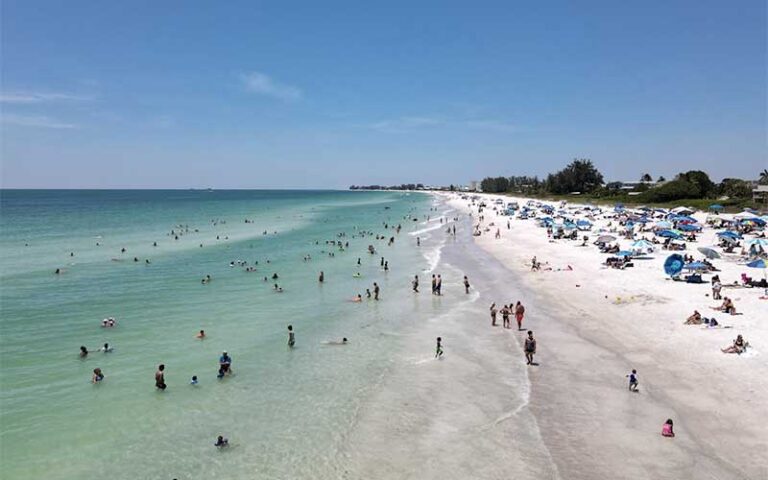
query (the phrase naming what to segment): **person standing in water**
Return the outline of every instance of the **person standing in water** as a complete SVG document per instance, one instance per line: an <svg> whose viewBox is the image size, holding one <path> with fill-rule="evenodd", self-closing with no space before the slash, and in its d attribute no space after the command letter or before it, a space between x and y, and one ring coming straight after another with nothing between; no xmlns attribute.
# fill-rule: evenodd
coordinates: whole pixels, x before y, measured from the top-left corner
<svg viewBox="0 0 768 480"><path fill-rule="evenodd" d="M418 275L414 275L414 279L412 282L412 289L414 293L419 293L418 286L419 286L419 282Z"/></svg>
<svg viewBox="0 0 768 480"><path fill-rule="evenodd" d="M533 332L529 330L528 332L528 336L525 340L524 350L527 362L527 365L533 365L533 357L536 352L536 341L533 335Z"/></svg>
<svg viewBox="0 0 768 480"><path fill-rule="evenodd" d="M439 297L440 296L442 295L441 291L442 285L442 280L441 275L438 274L437 277L436 289L436 293Z"/></svg>
<svg viewBox="0 0 768 480"><path fill-rule="evenodd" d="M492 326L497 326L497 311L496 304L494 303L493 302L489 309L492 322Z"/></svg>
<svg viewBox="0 0 768 480"><path fill-rule="evenodd" d="M379 300L379 297L380 289L377 283L375 281L373 285L374 287L374 300Z"/></svg>
<svg viewBox="0 0 768 480"><path fill-rule="evenodd" d="M319 283L323 283L324 281L324 273L322 270L319 275Z"/></svg>
<svg viewBox="0 0 768 480"><path fill-rule="evenodd" d="M101 382L104 378L104 374L103 374L101 369L96 367L93 371L92 382L93 383L95 384Z"/></svg>
<svg viewBox="0 0 768 480"><path fill-rule="evenodd" d="M162 390L166 390L167 386L164 380L164 375L165 365L161 363L158 367L158 371L156 372L155 377L156 388Z"/></svg>
<svg viewBox="0 0 768 480"><path fill-rule="evenodd" d="M436 275L433 274L432 277L431 285L432 293L433 295L437 294L437 284Z"/></svg>
<svg viewBox="0 0 768 480"><path fill-rule="evenodd" d="M288 328L288 344L289 348L293 348L295 344L295 334L294 334L292 325L288 325L287 330Z"/></svg>
<svg viewBox="0 0 768 480"><path fill-rule="evenodd" d="M436 349L435 358L439 358L442 357L443 353L442 345L442 341L441 337L437 337L436 340Z"/></svg>
<svg viewBox="0 0 768 480"><path fill-rule="evenodd" d="M463 278L463 283L465 287L465 293L468 294L470 289L470 284L468 280L468 277L465 275Z"/></svg>

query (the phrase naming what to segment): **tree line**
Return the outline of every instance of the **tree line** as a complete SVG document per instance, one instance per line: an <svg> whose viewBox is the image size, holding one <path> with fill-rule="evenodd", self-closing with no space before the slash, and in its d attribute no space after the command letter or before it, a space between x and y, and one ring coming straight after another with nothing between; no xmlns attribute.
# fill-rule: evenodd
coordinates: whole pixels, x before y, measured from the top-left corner
<svg viewBox="0 0 768 480"><path fill-rule="evenodd" d="M481 181L480 186L483 192L493 193L552 194L560 195L577 193L600 197L622 196L628 193L623 182L604 183L604 177L589 159L575 159L564 168L541 179L535 176L487 177ZM661 175L655 183L649 173L642 174L639 181L632 185L631 191L638 192L636 199L642 202L664 202L685 199L700 199L727 196L731 198L751 198L753 186L753 182L734 178L725 178L719 183L713 182L705 171L692 170L679 173L669 182ZM758 183L768 185L768 170L759 173Z"/></svg>

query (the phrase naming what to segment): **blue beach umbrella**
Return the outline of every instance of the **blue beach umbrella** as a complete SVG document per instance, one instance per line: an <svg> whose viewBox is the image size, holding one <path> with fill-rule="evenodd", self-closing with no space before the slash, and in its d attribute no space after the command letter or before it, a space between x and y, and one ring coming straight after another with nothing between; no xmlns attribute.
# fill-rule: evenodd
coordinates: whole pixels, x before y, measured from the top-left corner
<svg viewBox="0 0 768 480"><path fill-rule="evenodd" d="M753 238L745 243L749 246L756 245L762 247L768 247L768 240L761 238Z"/></svg>
<svg viewBox="0 0 768 480"><path fill-rule="evenodd" d="M697 224L681 224L679 227L680 230L688 232L697 231L701 230L701 226Z"/></svg>
<svg viewBox="0 0 768 480"><path fill-rule="evenodd" d="M697 262L692 262L684 266L685 269L690 270L706 270L710 267L709 266L699 261L695 261Z"/></svg>
<svg viewBox="0 0 768 480"><path fill-rule="evenodd" d="M735 239L743 239L742 235L737 232L731 231L723 231L725 232L721 232L717 233L717 236L730 238Z"/></svg>
<svg viewBox="0 0 768 480"><path fill-rule="evenodd" d="M656 236L657 235L664 238L668 238L679 239L683 237L680 234L675 232L671 230L663 230L661 231L656 233Z"/></svg>
<svg viewBox="0 0 768 480"><path fill-rule="evenodd" d="M654 244L646 240L642 239L632 243L631 248L637 250L653 249L654 248Z"/></svg>
<svg viewBox="0 0 768 480"><path fill-rule="evenodd" d="M659 228L664 229L672 228L672 223L668 221L660 221L655 223L655 227Z"/></svg>
<svg viewBox="0 0 768 480"><path fill-rule="evenodd" d="M675 276L679 274L682 270L684 265L684 260L681 254L673 254L668 257L665 261L664 266L664 270L667 275L671 276Z"/></svg>

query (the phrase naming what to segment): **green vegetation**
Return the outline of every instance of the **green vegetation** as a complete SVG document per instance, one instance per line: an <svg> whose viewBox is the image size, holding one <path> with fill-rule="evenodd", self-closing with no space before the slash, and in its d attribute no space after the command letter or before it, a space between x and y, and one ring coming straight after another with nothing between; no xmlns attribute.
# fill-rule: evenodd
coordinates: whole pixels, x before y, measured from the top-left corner
<svg viewBox="0 0 768 480"><path fill-rule="evenodd" d="M711 203L718 203L730 209L737 209L756 206L752 200L752 191L756 182L733 178L727 178L718 183L713 182L705 171L695 170L679 173L669 182L661 175L655 183L649 173L643 173L640 177L640 181L627 184L620 182L603 183L603 176L589 159L575 159L562 170L548 175L542 182L536 177L488 177L481 181L481 191L491 193L512 193L518 195L556 200L565 199L573 200L576 193L580 200L606 204L623 203L630 205L668 206L685 205L706 210ZM758 183L768 184L768 169L760 172Z"/></svg>

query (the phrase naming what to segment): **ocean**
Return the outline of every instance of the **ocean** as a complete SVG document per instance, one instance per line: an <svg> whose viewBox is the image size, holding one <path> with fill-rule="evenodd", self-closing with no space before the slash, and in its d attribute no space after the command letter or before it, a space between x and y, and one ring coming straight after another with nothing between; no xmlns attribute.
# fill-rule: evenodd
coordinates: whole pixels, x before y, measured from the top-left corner
<svg viewBox="0 0 768 480"><path fill-rule="evenodd" d="M397 477L428 478L414 470L434 453L406 447L409 441L430 442L435 429L424 425L432 416L448 423L483 423L483 416L460 414L465 410L443 398L445 388L458 390L454 400L473 396L492 379L482 379L473 365L499 363L497 386L489 386L482 402L504 401L498 408L520 418L510 423L503 415L496 420L511 432L500 432L499 443L525 441L516 451L531 458L505 457L511 466L501 473L552 470L532 417L524 412L528 386L525 369L508 360L520 351L509 339L488 347L488 352L510 350L492 357L457 355L452 374L466 374L469 384L440 386L431 370L447 363L434 360L435 333L446 332L446 360L456 342L468 345L474 330L463 319L486 323L487 307L477 290L466 296L461 285L462 261L473 255L468 223L460 221L456 238L444 232L453 212L433 197L421 193L316 191L41 191L3 190L0 194L0 459L3 479L176 478L386 478L393 465L406 469ZM233 375L217 379L218 359L224 350L232 357ZM429 277L442 272L446 296L429 295ZM160 363L165 364L166 391L154 388L154 373ZM495 437L486 431L462 432L461 442ZM382 288L380 302L365 298L374 281ZM106 377L100 384L91 384L92 369L101 368ZM228 438L231 446L220 450L212 446L219 434ZM287 325L294 326L296 347L287 348ZM419 274L421 294L411 293L411 279ZM116 327L102 328L105 317L115 317ZM109 354L97 351L105 342L114 348ZM78 355L81 344L91 352L83 359ZM201 328L207 333L203 341L195 337ZM350 339L347 345L334 345L343 337ZM363 302L350 301L359 293ZM189 385L194 374L200 383Z"/></svg>

